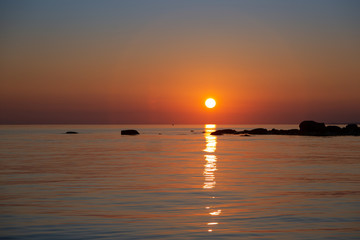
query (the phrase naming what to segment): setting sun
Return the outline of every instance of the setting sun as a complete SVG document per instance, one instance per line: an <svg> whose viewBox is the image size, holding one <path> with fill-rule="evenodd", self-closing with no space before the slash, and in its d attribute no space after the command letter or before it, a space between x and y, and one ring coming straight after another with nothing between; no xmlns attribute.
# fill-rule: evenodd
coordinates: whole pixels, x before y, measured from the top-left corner
<svg viewBox="0 0 360 240"><path fill-rule="evenodd" d="M209 108L214 108L216 105L216 101L212 98L208 98L205 102L206 107Z"/></svg>

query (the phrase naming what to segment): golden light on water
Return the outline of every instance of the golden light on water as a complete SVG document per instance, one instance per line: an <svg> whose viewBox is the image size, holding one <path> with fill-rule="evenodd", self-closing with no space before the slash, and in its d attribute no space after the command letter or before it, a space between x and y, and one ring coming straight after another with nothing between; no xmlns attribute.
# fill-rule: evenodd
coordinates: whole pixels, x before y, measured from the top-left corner
<svg viewBox="0 0 360 240"><path fill-rule="evenodd" d="M203 174L205 177L205 179L203 187L205 189L209 189L214 188L216 183L215 180L215 171L217 170L216 167L216 160L213 155L205 155L205 160L208 162L205 164L205 168Z"/></svg>
<svg viewBox="0 0 360 240"><path fill-rule="evenodd" d="M210 134L216 130L216 124L206 124L205 127L204 138L205 136L206 143L204 151L207 154L204 154L205 160L203 175L204 175L204 182L203 189L210 192L213 195L216 183L215 178L215 173L217 170L216 162L217 164L217 158L215 154L217 141L217 137ZM206 206L205 209L207 209L208 213L211 217L211 221L206 224L210 227L207 232L213 232L212 227L218 225L218 222L214 221L214 217L215 217L221 214L221 209L216 209L212 206ZM211 200L215 198L215 196L210 196Z"/></svg>
<svg viewBox="0 0 360 240"><path fill-rule="evenodd" d="M205 102L206 107L209 108L214 108L216 105L216 101L212 98L208 98Z"/></svg>
<svg viewBox="0 0 360 240"><path fill-rule="evenodd" d="M216 211L208 213L213 216L217 216L221 214L221 210L218 210Z"/></svg>
<svg viewBox="0 0 360 240"><path fill-rule="evenodd" d="M215 222L211 222L207 223L207 225L217 225L219 223Z"/></svg>
<svg viewBox="0 0 360 240"><path fill-rule="evenodd" d="M209 124L205 125L205 130L206 148L203 150L207 153L210 153L204 155L206 163L205 162L203 176L204 174L205 179L203 187L205 189L209 189L214 188L216 183L215 180L215 171L217 170L216 165L217 160L216 155L212 154L215 152L216 148L216 136L211 135L210 136L211 132L215 131L216 125L214 124Z"/></svg>
<svg viewBox="0 0 360 240"><path fill-rule="evenodd" d="M206 145L206 149L203 151L210 153L211 153L215 152L216 148L216 138L217 137L213 136L210 135L206 137L207 142ZM212 156L216 158L214 155L210 155ZM210 157L209 158L210 160Z"/></svg>

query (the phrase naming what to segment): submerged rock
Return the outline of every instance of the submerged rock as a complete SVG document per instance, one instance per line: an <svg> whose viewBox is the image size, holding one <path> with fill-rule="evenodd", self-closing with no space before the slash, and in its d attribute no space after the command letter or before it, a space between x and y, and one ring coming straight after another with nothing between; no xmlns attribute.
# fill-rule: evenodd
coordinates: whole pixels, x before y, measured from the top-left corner
<svg viewBox="0 0 360 240"><path fill-rule="evenodd" d="M68 131L64 134L78 134L78 132L74 131Z"/></svg>
<svg viewBox="0 0 360 240"><path fill-rule="evenodd" d="M121 135L139 135L139 132L137 130L129 129L127 130L121 130Z"/></svg>
<svg viewBox="0 0 360 240"><path fill-rule="evenodd" d="M252 136L249 134L240 134L240 136L247 137Z"/></svg>

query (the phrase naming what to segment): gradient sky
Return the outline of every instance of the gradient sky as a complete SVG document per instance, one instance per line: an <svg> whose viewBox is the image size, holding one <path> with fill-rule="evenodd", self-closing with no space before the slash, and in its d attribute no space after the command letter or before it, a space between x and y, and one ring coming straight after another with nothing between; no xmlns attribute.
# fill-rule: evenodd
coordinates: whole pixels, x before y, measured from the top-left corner
<svg viewBox="0 0 360 240"><path fill-rule="evenodd" d="M296 123L308 119L330 123L360 122L360 1L347 0L287 1L254 0L242 1L213 0L153 1L146 0L114 1L50 1L4 1L0 1L0 123L11 124L46 123ZM207 97L216 98L218 105L212 110L204 108L204 102Z"/></svg>

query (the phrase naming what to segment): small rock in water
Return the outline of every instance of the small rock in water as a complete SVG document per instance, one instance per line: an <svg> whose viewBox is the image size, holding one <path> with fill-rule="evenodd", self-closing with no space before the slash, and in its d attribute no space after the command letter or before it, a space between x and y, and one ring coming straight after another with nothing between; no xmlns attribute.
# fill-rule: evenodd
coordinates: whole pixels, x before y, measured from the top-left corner
<svg viewBox="0 0 360 240"><path fill-rule="evenodd" d="M139 132L137 130L129 129L127 130L121 130L121 135L139 135Z"/></svg>
<svg viewBox="0 0 360 240"><path fill-rule="evenodd" d="M68 131L64 134L78 134L78 132L74 131Z"/></svg>

